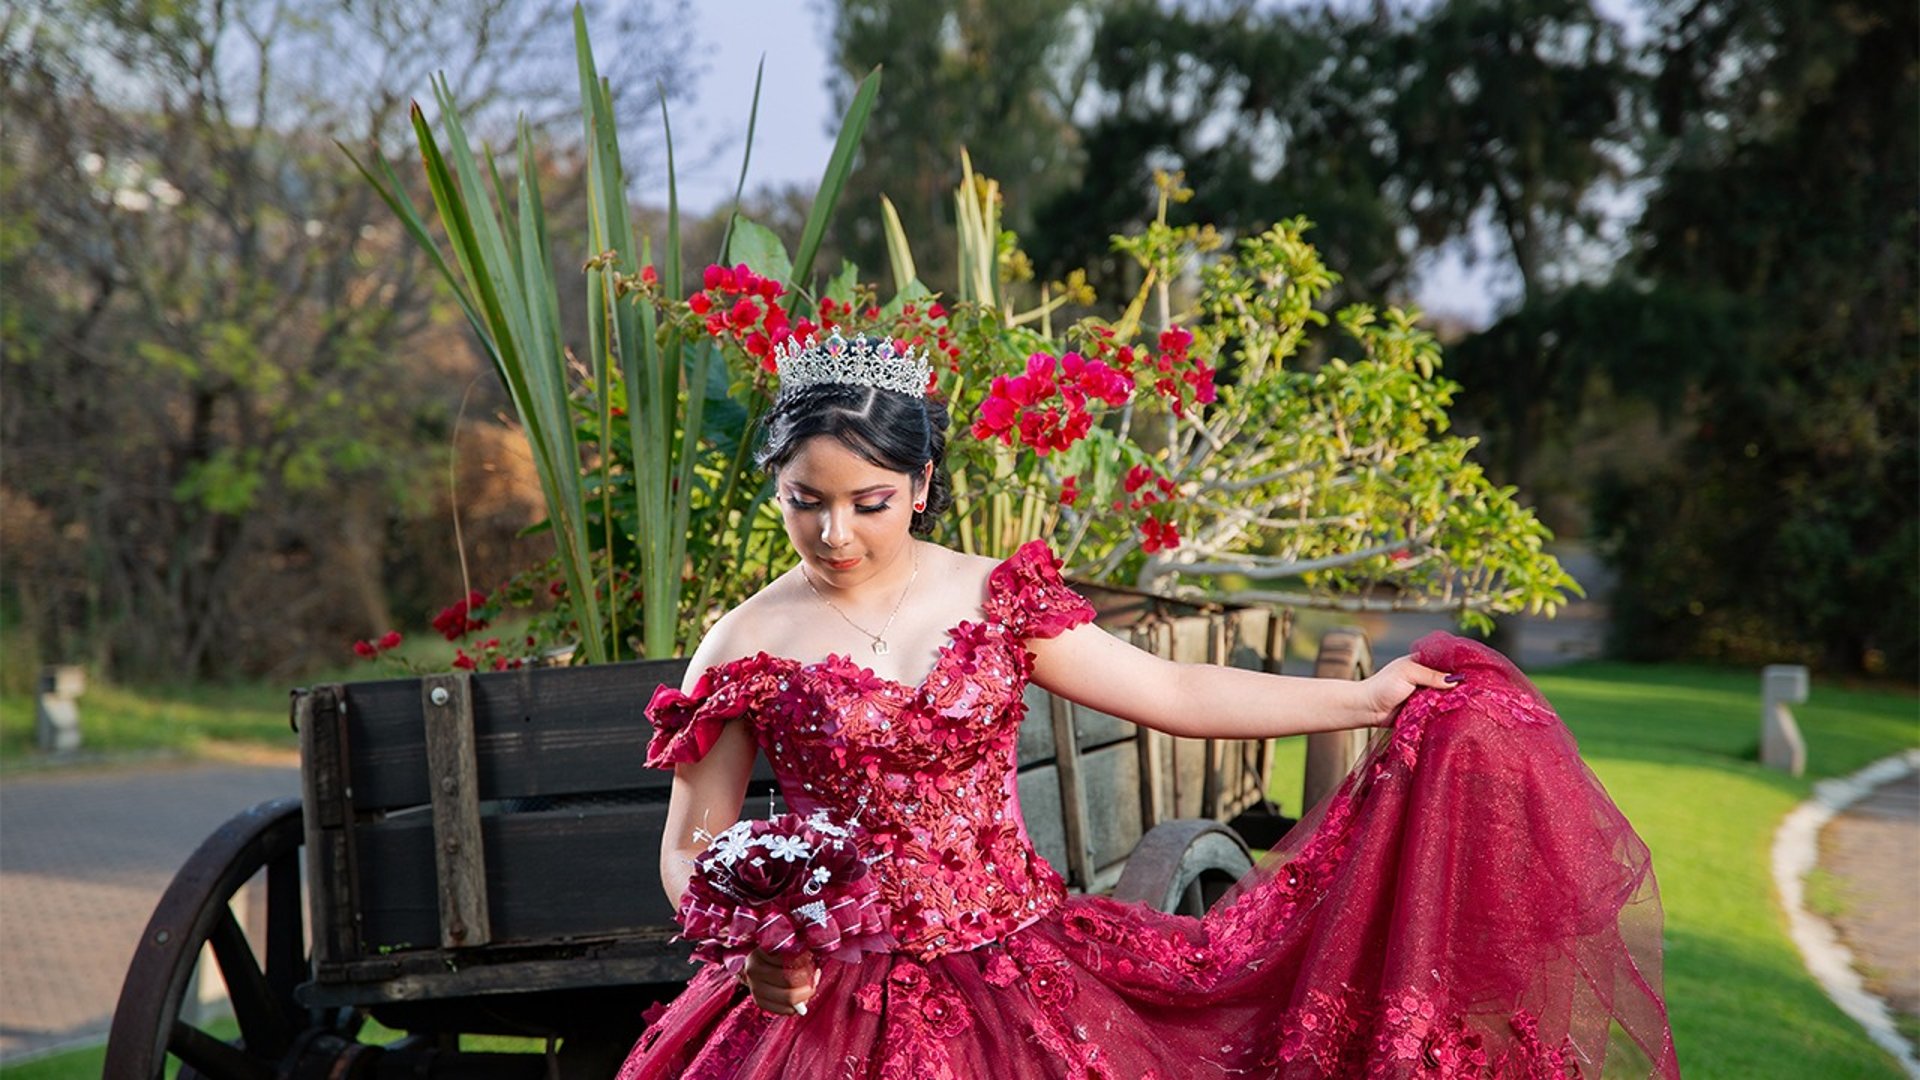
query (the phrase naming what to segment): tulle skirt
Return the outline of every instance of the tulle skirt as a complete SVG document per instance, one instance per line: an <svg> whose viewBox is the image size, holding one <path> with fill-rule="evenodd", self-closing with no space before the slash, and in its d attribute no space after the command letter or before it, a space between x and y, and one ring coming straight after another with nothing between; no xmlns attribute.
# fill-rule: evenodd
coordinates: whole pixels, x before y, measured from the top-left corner
<svg viewBox="0 0 1920 1080"><path fill-rule="evenodd" d="M619 1078L943 1080L950 1078L1169 1080L1188 1077L1597 1077L1611 1054L1613 1075L1679 1076L1660 987L1661 910L1648 852L1582 760L1568 731L1524 677L1496 652L1452 635L1431 634L1414 646L1420 662L1464 677L1455 689L1417 692L1345 782L1203 918L1174 916L1100 897L1079 896L996 943L923 961L902 953L869 954L856 963L826 963L806 1017L765 1014L728 972L704 967L677 999L654 1015Z"/></svg>

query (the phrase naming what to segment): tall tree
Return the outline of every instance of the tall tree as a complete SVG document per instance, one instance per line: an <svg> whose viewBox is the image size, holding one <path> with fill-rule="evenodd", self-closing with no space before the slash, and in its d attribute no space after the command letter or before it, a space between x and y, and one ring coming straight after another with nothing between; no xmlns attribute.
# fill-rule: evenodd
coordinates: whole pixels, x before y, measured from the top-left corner
<svg viewBox="0 0 1920 1080"><path fill-rule="evenodd" d="M1920 226L1920 22L1911 3L1697 0L1674 9L1660 28L1658 98L1666 147L1657 190L1638 229L1639 253L1626 280L1661 306L1705 311L1690 340L1673 341L1653 359L1694 369L1678 424L1685 447L1666 469L1610 477L1600 509L1622 576L1615 624L1621 648L1636 654L1702 654L1746 661L1799 658L1842 669L1920 674L1920 584L1912 561L1920 543L1920 357L1920 257L1914 242ZM1634 326L1617 335L1632 349Z"/></svg>
<svg viewBox="0 0 1920 1080"><path fill-rule="evenodd" d="M1416 7L1317 4L1282 8L1246 3L1172 8L1137 0L1105 13L1094 36L1088 94L1081 108L1089 169L1040 216L1045 234L1032 243L1045 268L1099 259L1107 236L1146 217L1153 169L1184 169L1196 217L1242 232L1299 213L1316 222L1314 239L1359 298L1405 293L1418 255L1447 244L1468 242L1490 228L1526 296L1567 278L1567 257L1593 230L1592 198L1620 173L1632 79L1618 29L1582 0L1457 0Z"/></svg>
<svg viewBox="0 0 1920 1080"><path fill-rule="evenodd" d="M550 102L573 97L569 22L559 1L465 0L454 6L391 0L345 6L316 0L92 1L20 5L0 19L0 91L10 127L6 168L0 175L0 274L9 284L0 439L5 448L7 501L44 519L46 543L71 547L58 576L22 577L18 552L8 553L9 600L42 629L46 649L94 659L113 674L184 677L227 674L287 661L313 642L367 633L386 612L379 577L387 534L407 508L425 502L423 468L445 441L467 374L414 361L432 324L433 293L409 244L334 141L364 146L405 126L409 101L443 68L462 101L483 114L563 115ZM621 39L635 46L663 26L629 18ZM628 47L629 57L672 55Z"/></svg>
<svg viewBox="0 0 1920 1080"><path fill-rule="evenodd" d="M1023 233L1042 200L1072 178L1081 155L1069 112L1079 90L1080 29L1098 3L1082 0L841 0L833 30L841 104L875 65L885 65L884 87L869 123L861 157L844 196L851 211L836 218L841 249L871 276L882 276L887 257L879 197L892 201L911 240L919 278L937 290L951 292L957 278L952 191L963 149L970 153L975 169L1000 181L1007 198L1007 226Z"/></svg>

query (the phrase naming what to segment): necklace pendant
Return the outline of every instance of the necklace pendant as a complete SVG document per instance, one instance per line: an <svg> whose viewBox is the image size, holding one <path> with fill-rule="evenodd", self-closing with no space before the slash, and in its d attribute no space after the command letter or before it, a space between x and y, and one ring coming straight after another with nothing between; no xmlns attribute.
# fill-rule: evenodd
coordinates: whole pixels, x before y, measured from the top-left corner
<svg viewBox="0 0 1920 1080"><path fill-rule="evenodd" d="M870 647L875 654L883 656L888 654L889 650L888 643L883 639L875 639Z"/></svg>

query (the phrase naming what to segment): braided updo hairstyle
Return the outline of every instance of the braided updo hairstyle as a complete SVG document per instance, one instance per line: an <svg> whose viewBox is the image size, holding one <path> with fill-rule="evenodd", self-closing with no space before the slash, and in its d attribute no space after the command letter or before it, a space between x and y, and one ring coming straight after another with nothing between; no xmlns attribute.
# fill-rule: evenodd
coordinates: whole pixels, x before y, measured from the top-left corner
<svg viewBox="0 0 1920 1080"><path fill-rule="evenodd" d="M763 441L755 462L771 475L787 465L810 438L829 436L875 466L913 476L916 486L921 468L931 460L933 468L924 508L913 513L910 532L926 536L952 502L951 479L945 463L949 414L942 402L865 385L820 382L780 394L762 420Z"/></svg>

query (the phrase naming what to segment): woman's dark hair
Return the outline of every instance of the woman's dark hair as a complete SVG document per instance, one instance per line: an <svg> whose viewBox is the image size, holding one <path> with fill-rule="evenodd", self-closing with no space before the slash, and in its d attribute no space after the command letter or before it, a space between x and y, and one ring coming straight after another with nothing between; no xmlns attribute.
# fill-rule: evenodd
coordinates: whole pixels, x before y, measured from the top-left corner
<svg viewBox="0 0 1920 1080"><path fill-rule="evenodd" d="M756 463L770 474L784 468L811 437L829 436L875 466L912 475L917 486L920 469L930 460L934 465L924 510L914 511L910 531L925 536L952 502L951 482L945 463L949 413L941 402L871 386L836 383L816 383L779 396L762 419L762 444L756 455Z"/></svg>

